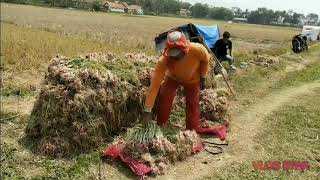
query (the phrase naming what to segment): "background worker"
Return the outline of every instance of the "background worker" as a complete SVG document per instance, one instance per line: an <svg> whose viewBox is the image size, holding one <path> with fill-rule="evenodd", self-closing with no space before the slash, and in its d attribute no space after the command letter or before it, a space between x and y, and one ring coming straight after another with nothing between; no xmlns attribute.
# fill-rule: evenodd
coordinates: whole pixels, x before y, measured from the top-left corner
<svg viewBox="0 0 320 180"><path fill-rule="evenodd" d="M303 51L304 50L308 50L307 39L307 37L301 34L299 34L295 35L292 39L292 49L294 53L299 53Z"/></svg>
<svg viewBox="0 0 320 180"><path fill-rule="evenodd" d="M216 56L220 62L227 61L228 61L230 69L231 70L236 70L235 66L233 65L234 59L232 56L232 42L230 39L230 33L226 31L223 34L223 38L218 40L215 45L215 48L211 50L213 51L213 52ZM219 74L218 73L219 70L217 69L218 67L215 70L215 74ZM229 56L228 53L228 49L229 51Z"/></svg>

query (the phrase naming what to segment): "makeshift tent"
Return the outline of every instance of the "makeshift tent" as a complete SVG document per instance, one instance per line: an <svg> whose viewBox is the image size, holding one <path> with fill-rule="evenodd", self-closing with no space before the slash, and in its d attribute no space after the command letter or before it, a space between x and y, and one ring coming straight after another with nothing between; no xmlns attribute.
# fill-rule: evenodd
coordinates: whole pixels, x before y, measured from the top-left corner
<svg viewBox="0 0 320 180"><path fill-rule="evenodd" d="M172 29L178 29L184 33L187 39L188 39L192 42L200 42L199 37L200 36L203 38L207 46L211 49L215 47L215 44L218 39L219 41L220 35L220 30L218 26L217 25L207 26L198 25L192 24L188 24L177 27ZM165 44L168 31L160 34L155 38L156 50L160 52L165 48Z"/></svg>

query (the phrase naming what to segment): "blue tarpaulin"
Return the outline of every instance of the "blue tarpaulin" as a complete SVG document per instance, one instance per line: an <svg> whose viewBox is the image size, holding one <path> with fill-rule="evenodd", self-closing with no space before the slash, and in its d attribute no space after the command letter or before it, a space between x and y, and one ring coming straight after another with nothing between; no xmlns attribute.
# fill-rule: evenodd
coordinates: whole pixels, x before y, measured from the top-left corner
<svg viewBox="0 0 320 180"><path fill-rule="evenodd" d="M204 39L206 44L209 48L213 48L215 47L215 43L220 39L220 31L218 26L217 25L211 26L194 25L200 34Z"/></svg>
<svg viewBox="0 0 320 180"><path fill-rule="evenodd" d="M215 43L219 40L220 36L220 30L218 26L216 25L207 26L191 24L188 24L177 27L179 29L185 34L186 38L193 42L198 42L197 39L197 35L200 34L200 35L204 40L207 46L211 49L215 47ZM168 31L161 34L155 38L156 48L157 51L161 52L165 47L165 43Z"/></svg>

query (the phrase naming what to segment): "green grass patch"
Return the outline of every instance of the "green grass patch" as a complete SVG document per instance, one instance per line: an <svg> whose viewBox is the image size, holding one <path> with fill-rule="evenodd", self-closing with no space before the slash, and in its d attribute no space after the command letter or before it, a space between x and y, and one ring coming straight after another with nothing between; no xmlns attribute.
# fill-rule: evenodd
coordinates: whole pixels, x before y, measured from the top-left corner
<svg viewBox="0 0 320 180"><path fill-rule="evenodd" d="M320 145L319 141L320 117L320 96L309 95L305 95L302 97L297 97L297 99L303 99L303 101L292 105L283 106L265 119L264 129L261 133L257 135L256 140L260 147L263 147L264 151L257 151L255 157L255 161L261 161L265 162L270 161L278 161L282 162L287 161L294 161L299 162L308 161L311 166L309 170L302 172L299 170L262 171L255 171L251 162L239 163L235 163L223 170L218 172L212 176L208 176L203 179L302 179L315 179L319 178L320 166ZM320 94L320 89L316 89L315 94Z"/></svg>
<svg viewBox="0 0 320 180"><path fill-rule="evenodd" d="M55 160L45 160L41 165L45 167L47 172L52 178L59 179L74 179L81 178L86 172L91 165L95 165L101 162L100 155L99 151L95 151L88 154L84 154L79 156L72 160L70 165L64 166L58 164L57 165ZM36 178L44 179L40 176ZM47 177L49 176L45 176L43 177Z"/></svg>
<svg viewBox="0 0 320 180"><path fill-rule="evenodd" d="M273 56L279 56L288 52L289 49L288 48L284 43L283 46L284 47L278 48L274 48L262 49L260 53L258 54L267 54Z"/></svg>
<svg viewBox="0 0 320 180"><path fill-rule="evenodd" d="M63 160L49 159L42 157L35 157L35 160L31 160L23 162L19 161L19 150L5 143L1 145L3 150L1 158L5 161L1 163L2 165L1 177L12 179L25 179L27 174L29 177L28 172L24 172L24 168L29 169L29 166L36 166L39 172L38 175L31 175L30 179L77 179L82 177L87 172L89 167L93 165L96 165L101 162L100 153L96 151L86 154L81 155L73 159L69 160ZM39 170L41 166L41 171Z"/></svg>
<svg viewBox="0 0 320 180"><path fill-rule="evenodd" d="M282 79L275 84L274 88L278 89L289 86L301 85L301 84L318 80L320 80L320 44L319 44L309 49L309 52L305 52L300 55L301 59L305 60L314 61L313 63L309 64L307 64L305 68L303 70L299 71L295 71L287 73L285 75Z"/></svg>
<svg viewBox="0 0 320 180"><path fill-rule="evenodd" d="M238 101L240 104L247 105L251 104L257 101L272 91L291 86L299 85L303 83L310 82L317 80L320 80L320 45L317 45L311 48L310 48L308 52L304 52L298 55L296 54L287 54L280 56L283 60L278 64L273 65L269 67L254 66L243 70L238 74L233 74L230 76L232 85L236 92ZM306 67L299 71L285 72L286 66L290 65L290 62L300 63L304 60L308 60L312 63L307 64Z"/></svg>
<svg viewBox="0 0 320 180"><path fill-rule="evenodd" d="M1 90L0 95L4 97L13 96L26 97L30 96L34 96L36 92L35 90L32 90L28 88L20 87L6 87L2 89Z"/></svg>
<svg viewBox="0 0 320 180"><path fill-rule="evenodd" d="M320 62L318 61L314 63L306 66L306 68L301 71L295 72L290 72L286 74L284 78L280 81L276 83L275 88L277 88L277 89L289 86L293 86L298 85L309 82L320 80Z"/></svg>
<svg viewBox="0 0 320 180"><path fill-rule="evenodd" d="M0 118L0 123L6 123L14 121L16 121L14 120L18 118L22 115L15 113L9 112L5 112L1 111L0 114L1 120Z"/></svg>
<svg viewBox="0 0 320 180"><path fill-rule="evenodd" d="M1 111L1 132L0 136L1 140L0 149L1 151L0 156L1 168L0 179L79 179L85 174L92 165L96 165L101 162L100 155L100 150L94 150L87 153L74 156L68 159L55 159L44 156L37 155L32 153L32 149L24 145L27 143L30 147L32 142L26 142L24 137L24 129L29 117L28 115L22 115L15 113Z"/></svg>
<svg viewBox="0 0 320 180"><path fill-rule="evenodd" d="M249 90L250 92L250 89L254 89L257 85L260 85L256 82L260 82L270 78L271 76L272 78L272 72L274 72L278 70L279 68L278 66L274 66L270 68L261 67L251 68L250 68L246 70L245 71L243 74L239 75L231 75L233 86L236 89L237 93L241 94L248 93Z"/></svg>

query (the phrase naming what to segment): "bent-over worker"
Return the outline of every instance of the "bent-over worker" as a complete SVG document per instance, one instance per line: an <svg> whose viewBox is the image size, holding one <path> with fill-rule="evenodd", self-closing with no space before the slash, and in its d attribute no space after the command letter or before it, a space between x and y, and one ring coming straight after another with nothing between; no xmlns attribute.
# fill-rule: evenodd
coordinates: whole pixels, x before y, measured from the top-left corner
<svg viewBox="0 0 320 180"><path fill-rule="evenodd" d="M212 132L212 129L208 128L199 128L199 120L200 110L199 101L200 89L204 89L206 76L209 70L209 64L210 56L205 47L201 44L189 42L186 38L183 33L177 30L168 32L166 42L166 47L157 64L151 80L151 84L147 93L144 110L145 113L144 118L145 121L151 121L151 113L155 103L155 100L159 90L159 107L157 107L157 124L162 127L164 127L168 121L176 91L179 86L183 87L186 100L186 128L190 130L195 130L199 133L203 133L216 134L216 132Z"/></svg>

